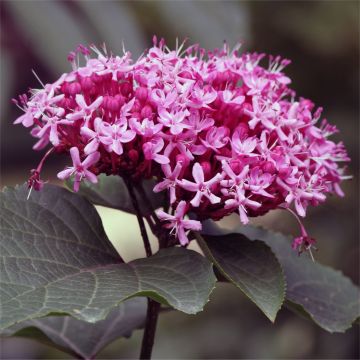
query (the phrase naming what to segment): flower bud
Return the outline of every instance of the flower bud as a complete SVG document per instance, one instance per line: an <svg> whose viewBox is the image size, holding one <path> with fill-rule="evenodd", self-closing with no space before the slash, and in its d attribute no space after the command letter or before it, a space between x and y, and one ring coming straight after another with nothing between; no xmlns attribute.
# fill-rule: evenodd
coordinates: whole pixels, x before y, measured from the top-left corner
<svg viewBox="0 0 360 360"><path fill-rule="evenodd" d="M131 93L133 88L132 89L132 85L128 82L123 82L125 83L121 84L121 91L122 95L127 96Z"/></svg>
<svg viewBox="0 0 360 360"><path fill-rule="evenodd" d="M90 77L83 77L85 78L81 78L80 81L81 87L83 91L89 91L94 85L94 84L91 79Z"/></svg>
<svg viewBox="0 0 360 360"><path fill-rule="evenodd" d="M74 83L68 83L67 90L67 91L70 95L74 95L80 93L81 91L81 85L77 82L72 82Z"/></svg>
<svg viewBox="0 0 360 360"><path fill-rule="evenodd" d="M137 163L139 158L139 155L137 150L133 149L131 149L130 151L129 149L128 155L130 159L133 163Z"/></svg>
<svg viewBox="0 0 360 360"><path fill-rule="evenodd" d="M181 163L183 168L185 168L189 165L190 161L188 157L186 155L182 154L178 154L176 157L176 163Z"/></svg>
<svg viewBox="0 0 360 360"><path fill-rule="evenodd" d="M136 89L135 93L135 97L141 101L141 102L145 102L148 96L148 90L144 87L140 87Z"/></svg>
<svg viewBox="0 0 360 360"><path fill-rule="evenodd" d="M150 105L145 105L141 110L141 117L144 118L151 118L153 113L152 109Z"/></svg>
<svg viewBox="0 0 360 360"><path fill-rule="evenodd" d="M274 174L276 170L276 168L273 162L267 161L263 166L263 172L270 173L270 174Z"/></svg>
<svg viewBox="0 0 360 360"><path fill-rule="evenodd" d="M205 178L206 179L210 177L211 177L212 169L211 170L211 165L209 161L204 161L200 162L200 164L203 170Z"/></svg>
<svg viewBox="0 0 360 360"><path fill-rule="evenodd" d="M229 166L230 164L231 169L233 170L235 174L239 174L243 168L244 166L243 162L241 160L235 159L237 160L231 160Z"/></svg>

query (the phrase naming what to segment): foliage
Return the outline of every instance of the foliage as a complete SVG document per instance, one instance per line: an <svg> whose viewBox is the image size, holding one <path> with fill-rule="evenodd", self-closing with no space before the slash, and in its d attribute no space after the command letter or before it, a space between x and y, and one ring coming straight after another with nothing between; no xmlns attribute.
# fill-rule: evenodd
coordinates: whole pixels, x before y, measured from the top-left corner
<svg viewBox="0 0 360 360"><path fill-rule="evenodd" d="M130 336L132 331L144 326L146 315L146 303L143 297L149 297L164 305L189 314L194 314L204 308L215 285L214 266L219 278L223 277L235 285L260 308L272 322L286 298L285 304L305 314L326 330L333 332L344 332L359 315L359 293L357 288L339 272L311 261L306 255L298 258L289 245L290 241L287 237L263 229L247 226L230 231L221 230L211 221L204 221L202 234L193 233L205 256L179 246L163 248L153 256L124 263L106 236L100 218L91 202L134 213L127 191L120 179L101 177L98 185L82 185L78 195L55 185L47 185L39 192L33 192L27 201L27 185L4 189L0 196L1 206L1 327L3 336L24 336L44 341L81 358L94 357L98 351L116 338ZM159 196L145 202L142 196L150 191L153 185L145 182L143 191L136 192L142 211L148 215L161 204Z"/></svg>

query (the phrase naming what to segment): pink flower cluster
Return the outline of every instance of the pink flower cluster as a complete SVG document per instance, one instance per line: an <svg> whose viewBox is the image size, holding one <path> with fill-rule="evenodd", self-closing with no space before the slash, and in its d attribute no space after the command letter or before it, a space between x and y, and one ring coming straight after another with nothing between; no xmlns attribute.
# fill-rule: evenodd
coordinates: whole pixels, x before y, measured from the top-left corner
<svg viewBox="0 0 360 360"><path fill-rule="evenodd" d="M295 92L289 88L290 79L282 72L289 61L271 57L266 68L259 63L266 55L254 53L239 54L238 47L231 51L227 46L208 52L196 45L171 51L164 42L154 39L154 45L136 61L132 61L130 52L124 52L123 56L113 56L92 46L94 58L88 48L81 45L68 56L74 70L62 75L54 84L46 84L41 90L32 90L30 98L23 94L16 103L26 112L14 122L32 128L31 133L38 140L33 148L39 150L50 145L55 152L70 152L73 164L57 175L62 180L74 175L76 192L83 178L95 183L99 173L131 176L135 179L155 177L159 180L153 191L168 191L170 202L175 210L174 216L158 210L158 215L177 236L181 244L189 242L185 231L202 229L199 220L208 218L219 219L234 212L238 213L243 224L248 223L249 217L263 214L272 209L294 205L298 215L305 216L307 205L317 205L325 200L327 192L343 195L339 185L345 177L338 163L349 160L342 143L335 143L327 138L338 130L321 119L321 109L316 109L311 101L303 98L295 99ZM30 183L36 188L40 188L39 169L34 170ZM185 220L189 212L195 214L198 220ZM79 54L85 57L85 65L79 66Z"/></svg>

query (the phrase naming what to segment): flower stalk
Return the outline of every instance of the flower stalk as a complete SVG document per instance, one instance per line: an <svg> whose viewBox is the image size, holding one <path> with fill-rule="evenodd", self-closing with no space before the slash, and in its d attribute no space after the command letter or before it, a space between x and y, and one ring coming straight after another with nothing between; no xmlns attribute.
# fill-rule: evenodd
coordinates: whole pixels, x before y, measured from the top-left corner
<svg viewBox="0 0 360 360"><path fill-rule="evenodd" d="M147 297L148 304L146 322L142 342L140 355L140 359L151 359L151 356L155 338L156 328L160 307L160 303L157 302ZM131 182L131 179L127 177L124 180L128 190L133 206L135 210L140 230L144 245L146 256L149 257L152 255L152 252L148 235L146 229L145 224L141 210L138 202L136 196L134 189ZM160 244L160 238L159 241Z"/></svg>
<svg viewBox="0 0 360 360"><path fill-rule="evenodd" d="M157 323L160 307L160 303L148 298L148 305L146 323L143 336L140 355L140 359L151 359L151 357L155 336Z"/></svg>
<svg viewBox="0 0 360 360"><path fill-rule="evenodd" d="M152 253L150 242L147 233L145 225L138 201L137 200L134 189L132 185L131 180L130 178L125 178L124 176L124 180L128 190L137 218L140 230L144 245L146 256L149 257L153 254Z"/></svg>

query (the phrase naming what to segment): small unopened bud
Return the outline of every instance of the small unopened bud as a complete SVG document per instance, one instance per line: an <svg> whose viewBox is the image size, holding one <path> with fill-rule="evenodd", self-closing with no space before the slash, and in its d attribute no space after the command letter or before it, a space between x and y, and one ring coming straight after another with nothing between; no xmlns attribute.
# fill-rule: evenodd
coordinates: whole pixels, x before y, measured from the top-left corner
<svg viewBox="0 0 360 360"><path fill-rule="evenodd" d="M119 102L120 106L123 106L125 102L125 99L122 95L118 94L116 96L115 94L115 99Z"/></svg>
<svg viewBox="0 0 360 360"><path fill-rule="evenodd" d="M130 159L133 163L137 163L139 158L139 155L137 150L133 149L131 149L130 151L129 149L128 155Z"/></svg>
<svg viewBox="0 0 360 360"><path fill-rule="evenodd" d="M190 160L186 155L182 154L178 154L176 157L176 161L177 163L181 163L183 168L185 168L189 165L190 161Z"/></svg>
<svg viewBox="0 0 360 360"><path fill-rule="evenodd" d="M80 93L81 91L81 85L77 82L73 82L68 85L67 90L70 95L74 95Z"/></svg>
<svg viewBox="0 0 360 360"><path fill-rule="evenodd" d="M72 63L72 61L73 63L76 57L76 53L72 51L68 54L67 59L68 61Z"/></svg>
<svg viewBox="0 0 360 360"><path fill-rule="evenodd" d="M247 103L243 103L243 110L245 114L245 110L250 111L254 110L252 109L252 105L246 102Z"/></svg>
<svg viewBox="0 0 360 360"><path fill-rule="evenodd" d="M131 93L132 89L132 85L128 82L124 82L121 86L121 93L125 96L129 95Z"/></svg>
<svg viewBox="0 0 360 360"><path fill-rule="evenodd" d="M99 84L103 82L104 78L103 80L103 76L101 76L95 73L93 73L90 78L91 78L91 79L95 84Z"/></svg>
<svg viewBox="0 0 360 360"><path fill-rule="evenodd" d="M118 100L114 97L109 97L108 104L108 109L113 112L115 112L119 111L120 107L120 104Z"/></svg>
<svg viewBox="0 0 360 360"><path fill-rule="evenodd" d="M239 174L242 170L244 167L244 165L242 161L238 160L231 160L229 164L231 168L234 172L235 174Z"/></svg>
<svg viewBox="0 0 360 360"><path fill-rule="evenodd" d="M287 167L283 167L281 168L280 168L278 173L281 178L286 178L290 175L291 171L292 170Z"/></svg>
<svg viewBox="0 0 360 360"><path fill-rule="evenodd" d="M136 89L135 93L135 97L141 101L141 102L145 102L147 100L148 94L148 90L144 87L140 87Z"/></svg>
<svg viewBox="0 0 360 360"><path fill-rule="evenodd" d="M276 170L276 168L273 162L267 161L263 166L263 171L267 173L274 174Z"/></svg>
<svg viewBox="0 0 360 360"><path fill-rule="evenodd" d="M137 99L135 99L132 109L132 111L137 112L139 112L140 114L142 107L140 101Z"/></svg>
<svg viewBox="0 0 360 360"><path fill-rule="evenodd" d="M81 86L81 88L85 91L89 91L94 85L94 84L91 79L90 77L85 77L80 80Z"/></svg>
<svg viewBox="0 0 360 360"><path fill-rule="evenodd" d="M153 113L152 109L150 105L146 105L141 109L141 113L140 113L142 118L151 118L151 117Z"/></svg>
<svg viewBox="0 0 360 360"><path fill-rule="evenodd" d="M236 129L239 133L240 139L245 139L247 136L249 132L249 128L247 124L243 123L240 123L237 127L237 129Z"/></svg>
<svg viewBox="0 0 360 360"><path fill-rule="evenodd" d="M202 161L200 164L203 170L205 178L209 178L211 174L211 166L210 162L206 161Z"/></svg>
<svg viewBox="0 0 360 360"><path fill-rule="evenodd" d="M85 56L89 56L90 55L90 51L87 47L82 44L79 44L76 50L81 53Z"/></svg>

